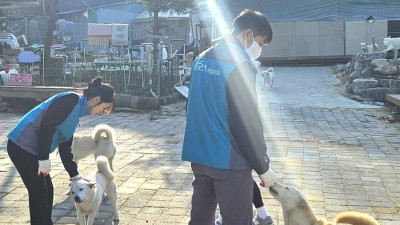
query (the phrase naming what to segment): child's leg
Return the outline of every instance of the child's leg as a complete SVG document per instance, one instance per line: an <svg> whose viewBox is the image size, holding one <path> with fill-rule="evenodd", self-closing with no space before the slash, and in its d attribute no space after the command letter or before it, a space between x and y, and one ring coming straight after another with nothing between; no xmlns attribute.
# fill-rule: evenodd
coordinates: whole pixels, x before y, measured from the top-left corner
<svg viewBox="0 0 400 225"><path fill-rule="evenodd" d="M256 182L254 180L253 193L253 203L256 208L259 208L264 206L260 190Z"/></svg>
<svg viewBox="0 0 400 225"><path fill-rule="evenodd" d="M255 207L257 210L257 216L264 220L269 216L265 206L264 206L260 190L256 182L254 180L253 193L253 203ZM222 224L222 217L220 213L219 216L218 220L215 221L215 225L219 225ZM270 217L269 220L271 220ZM271 224L273 224L272 222Z"/></svg>
<svg viewBox="0 0 400 225"><path fill-rule="evenodd" d="M219 225L222 224L222 217L220 213L219 214L219 218L215 221L215 225Z"/></svg>
<svg viewBox="0 0 400 225"><path fill-rule="evenodd" d="M256 182L254 180L253 195L253 203L255 207L257 210L257 214L260 218L265 219L269 216L265 206L264 205L261 194L260 190Z"/></svg>

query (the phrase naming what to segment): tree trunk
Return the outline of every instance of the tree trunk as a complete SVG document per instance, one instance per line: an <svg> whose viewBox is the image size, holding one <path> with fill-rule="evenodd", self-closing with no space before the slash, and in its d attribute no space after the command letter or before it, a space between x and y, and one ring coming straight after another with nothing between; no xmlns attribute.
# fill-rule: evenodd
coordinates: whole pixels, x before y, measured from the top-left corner
<svg viewBox="0 0 400 225"><path fill-rule="evenodd" d="M154 13L154 20L153 33L155 36L153 38L153 53L154 53L153 57L154 65L157 66L158 64L158 51L159 36L158 38L159 32L159 19L158 14L159 12L155 10ZM154 71L154 68L153 69Z"/></svg>
<svg viewBox="0 0 400 225"><path fill-rule="evenodd" d="M161 82L160 84L161 78L161 74L159 70L159 66L160 66L158 54L159 54L158 44L159 44L159 18L158 16L159 10L154 10L154 17L153 36L154 34L153 41L153 68L152 75L153 73L153 78L156 79L157 85L157 96L159 100L161 93ZM158 100L157 107L157 109L160 105Z"/></svg>
<svg viewBox="0 0 400 225"><path fill-rule="evenodd" d="M45 76L45 72L48 67L49 69L50 63L50 55L51 47L52 43L53 31L55 28L55 24L57 20L57 13L61 0L52 0L48 8L50 9L49 14L49 18L48 25L45 42L44 45L44 50L43 57L44 61L43 66L44 64L43 72Z"/></svg>

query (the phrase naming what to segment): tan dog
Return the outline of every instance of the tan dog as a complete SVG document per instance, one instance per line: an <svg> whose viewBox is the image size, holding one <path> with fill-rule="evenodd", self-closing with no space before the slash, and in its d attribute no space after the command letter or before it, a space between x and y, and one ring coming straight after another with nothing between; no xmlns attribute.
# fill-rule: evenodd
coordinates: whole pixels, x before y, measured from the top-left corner
<svg viewBox="0 0 400 225"><path fill-rule="evenodd" d="M374 46L371 44L364 43L360 43L361 51L362 49L364 53L372 53L377 50L378 50L379 47L378 44L375 44Z"/></svg>
<svg viewBox="0 0 400 225"><path fill-rule="evenodd" d="M325 219L319 218L316 217L311 208L305 197L299 190L292 186L285 186L276 182L273 186L269 188L269 190L273 197L279 201L282 207L284 221L284 225L335 225L338 223L345 223L355 225L381 225L375 219L367 214L363 213L355 212L345 212L340 214L336 216L334 222L330 222Z"/></svg>

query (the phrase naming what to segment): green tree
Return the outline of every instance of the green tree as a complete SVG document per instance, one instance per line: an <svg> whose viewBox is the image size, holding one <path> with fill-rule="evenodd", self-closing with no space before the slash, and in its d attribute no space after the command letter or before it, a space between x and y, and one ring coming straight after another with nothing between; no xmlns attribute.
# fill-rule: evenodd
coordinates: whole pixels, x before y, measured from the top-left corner
<svg viewBox="0 0 400 225"><path fill-rule="evenodd" d="M167 12L174 13L172 12L181 13L186 12L190 10L195 8L197 0L133 0L134 3L140 4L145 6L145 7L153 17L154 19L152 35L154 35L153 42L153 46L157 46L160 36L160 25L159 12ZM154 48L154 57L153 55L154 62L157 62L157 57L158 53L157 52L158 48Z"/></svg>
<svg viewBox="0 0 400 225"><path fill-rule="evenodd" d="M195 8L196 4L195 5L196 0L132 0L137 3L145 6L145 7L154 18L153 35L160 35L159 30L160 29L159 22L159 15L157 15L161 12L167 12L174 13L172 12L181 13L186 12L191 9Z"/></svg>

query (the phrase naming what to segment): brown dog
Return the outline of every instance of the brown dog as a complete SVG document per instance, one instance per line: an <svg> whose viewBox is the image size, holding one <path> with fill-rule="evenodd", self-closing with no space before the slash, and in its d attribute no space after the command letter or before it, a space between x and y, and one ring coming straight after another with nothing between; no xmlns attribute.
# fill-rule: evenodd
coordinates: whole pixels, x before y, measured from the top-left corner
<svg viewBox="0 0 400 225"><path fill-rule="evenodd" d="M292 186L285 186L276 182L273 186L269 188L271 195L280 202L283 211L284 225L335 225L338 223L345 223L355 225L381 225L375 219L367 214L358 212L345 212L340 214L336 216L334 222L330 222L325 219L319 218L316 217L311 208L304 195L296 188Z"/></svg>

